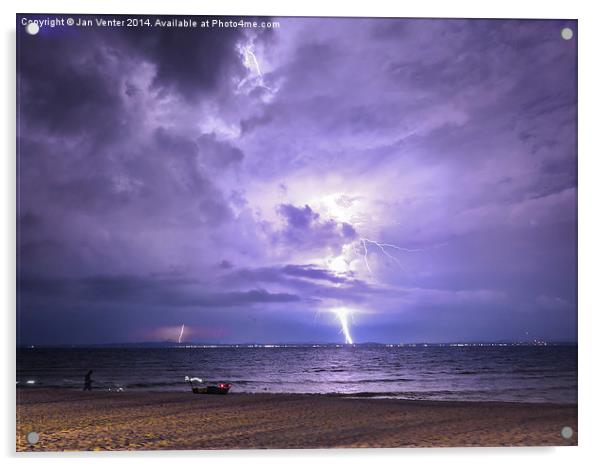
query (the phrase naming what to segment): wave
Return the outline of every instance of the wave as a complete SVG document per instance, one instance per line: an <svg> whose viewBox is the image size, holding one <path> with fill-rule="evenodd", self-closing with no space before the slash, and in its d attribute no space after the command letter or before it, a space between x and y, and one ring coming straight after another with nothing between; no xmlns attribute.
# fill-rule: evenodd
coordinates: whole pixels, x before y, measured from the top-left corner
<svg viewBox="0 0 602 466"><path fill-rule="evenodd" d="M333 393L333 396L382 397L417 399L439 399L539 401L576 400L577 365L575 349L558 347L526 352L521 348L496 351L473 349L459 352L456 348L430 350L398 349L394 350L359 347L352 351L285 349L277 351L238 350L216 352L209 357L206 352L195 350L157 350L149 351L105 349L22 351L17 356L17 373L18 387L29 388L42 387L83 388L83 375L90 369L94 370L93 388L101 390L120 387L134 391L186 391L191 388L184 382L184 375L201 376L207 383L225 381L233 384L232 393L266 393L289 392ZM35 380L35 384L27 384L27 380Z"/></svg>

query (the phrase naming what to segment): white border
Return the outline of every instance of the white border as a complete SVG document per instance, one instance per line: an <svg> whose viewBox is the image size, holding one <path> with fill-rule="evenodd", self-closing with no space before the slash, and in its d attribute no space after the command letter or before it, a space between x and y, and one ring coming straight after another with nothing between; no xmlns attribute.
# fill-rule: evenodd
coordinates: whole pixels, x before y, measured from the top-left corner
<svg viewBox="0 0 602 466"><path fill-rule="evenodd" d="M350 465L377 461L398 464L402 461L419 461L423 464L482 464L485 459L491 465L505 465L510 462L533 462L567 466L568 462L592 460L595 456L600 422L600 348L602 341L597 339L601 326L602 303L599 294L602 257L599 241L602 237L601 218L602 153L599 135L602 73L600 59L602 25L596 2L500 0L496 2L479 0L426 0L407 2L381 0L353 3L347 1L303 0L292 3L279 0L223 0L211 2L184 0L146 0L140 3L110 0L100 1L55 0L51 3L40 0L9 1L0 2L2 29L2 75L1 98L4 108L0 114L2 138L5 148L2 164L1 201L2 226L0 247L2 312L4 316L3 341L4 368L0 388L4 405L0 435L4 455L15 461L14 388L15 361L15 81L14 70L15 48L15 12L189 14L271 15L276 16L370 16L563 18L578 19L579 61L579 447L549 448L495 448L340 450L121 453L19 455L26 463L39 456L51 463L63 462L65 458L84 459L91 464L110 458L134 464L161 464L168 460L237 463L262 466L286 462L287 466L312 462Z"/></svg>

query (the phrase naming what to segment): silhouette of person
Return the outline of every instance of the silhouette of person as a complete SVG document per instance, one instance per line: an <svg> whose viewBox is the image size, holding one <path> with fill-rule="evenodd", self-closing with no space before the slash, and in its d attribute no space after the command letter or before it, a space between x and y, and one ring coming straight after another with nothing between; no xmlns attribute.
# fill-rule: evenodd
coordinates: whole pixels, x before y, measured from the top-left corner
<svg viewBox="0 0 602 466"><path fill-rule="evenodd" d="M91 376L93 372L92 370L89 370L87 374L85 376L84 382L84 386L83 390L86 391L91 391L92 389L92 381Z"/></svg>

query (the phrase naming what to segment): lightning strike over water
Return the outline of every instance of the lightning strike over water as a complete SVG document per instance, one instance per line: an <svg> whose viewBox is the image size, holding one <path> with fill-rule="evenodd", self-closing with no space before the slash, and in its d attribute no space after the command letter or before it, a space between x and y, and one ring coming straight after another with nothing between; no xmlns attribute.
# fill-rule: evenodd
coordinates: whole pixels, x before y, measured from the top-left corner
<svg viewBox="0 0 602 466"><path fill-rule="evenodd" d="M182 325L179 336L178 341L178 343L181 343L182 338L184 331L185 326L183 323Z"/></svg>
<svg viewBox="0 0 602 466"><path fill-rule="evenodd" d="M349 310L346 308L336 308L331 311L336 315L339 320L341 327L341 332L345 335L345 344L353 344L353 340L350 333L348 321Z"/></svg>

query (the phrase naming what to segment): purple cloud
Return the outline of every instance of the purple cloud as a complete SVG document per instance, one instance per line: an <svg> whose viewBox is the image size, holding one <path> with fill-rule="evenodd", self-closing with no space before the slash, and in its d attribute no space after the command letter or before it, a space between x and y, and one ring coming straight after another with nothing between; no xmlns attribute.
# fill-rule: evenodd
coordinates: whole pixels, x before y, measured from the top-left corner
<svg viewBox="0 0 602 466"><path fill-rule="evenodd" d="M280 216L284 219L285 225L284 229L278 232L277 239L285 242L293 246L308 248L322 248L327 247L339 251L342 245L356 238L357 234L354 228L350 224L343 222L339 223L331 219L322 220L319 213L313 211L309 204L302 207L297 207L291 204L281 204L277 209Z"/></svg>
<svg viewBox="0 0 602 466"><path fill-rule="evenodd" d="M18 233L19 341L25 343L68 343L73 335L84 335L91 341L134 340L142 320L148 327L169 328L179 325L219 328L224 341L274 340L300 341L318 334L331 341L339 339L338 328L319 316L338 306L352 309L356 330L369 341L470 339L477 340L521 338L525 333L547 339L576 339L577 41L563 41L559 31L568 25L577 33L576 21L325 18L276 18L282 27L271 31L233 29L171 30L43 29L34 37L18 28ZM249 331L248 318L270 328L270 335Z"/></svg>

